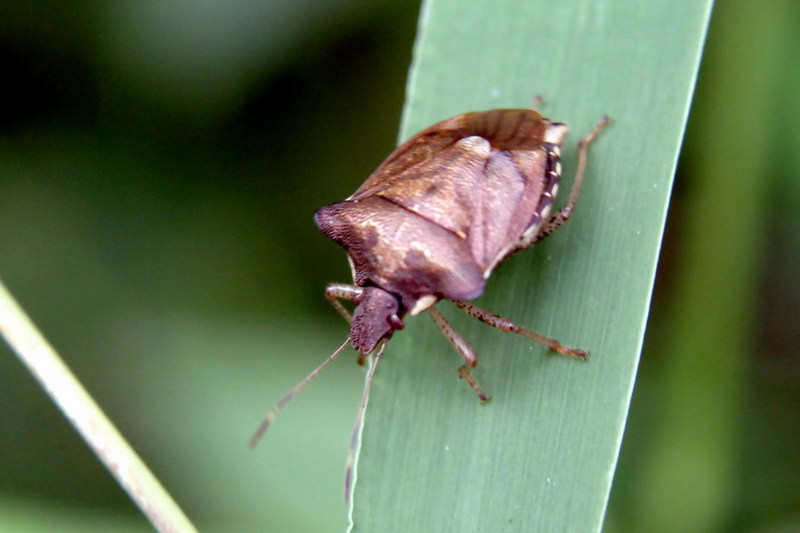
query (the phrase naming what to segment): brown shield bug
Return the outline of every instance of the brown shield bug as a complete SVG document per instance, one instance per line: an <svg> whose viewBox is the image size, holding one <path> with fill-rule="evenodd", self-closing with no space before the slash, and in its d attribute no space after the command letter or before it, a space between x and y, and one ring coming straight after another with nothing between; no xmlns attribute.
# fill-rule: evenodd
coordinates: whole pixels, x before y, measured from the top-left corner
<svg viewBox="0 0 800 533"><path fill-rule="evenodd" d="M458 373L474 390L482 402L489 399L470 372L477 364L477 354L434 306L440 299L450 300L473 317L501 330L525 336L560 353L585 359L587 352L572 348L520 326L507 319L467 302L481 295L494 268L511 255L534 245L563 224L573 213L584 175L588 146L610 120L605 116L578 144L578 167L566 206L552 213L561 175L560 148L569 130L566 124L541 117L535 106L531 109L499 109L461 114L428 127L397 148L348 200L320 208L314 217L319 230L346 249L355 285L328 284L326 298L351 325L347 340L325 361L279 401L252 438L253 447L280 409L306 384L350 344L359 352L359 364L374 352L351 443L346 484L346 498L355 444L375 369L392 334L404 326L402 317L427 311L440 330L465 360ZM343 299L352 301L356 308L352 314L339 302Z"/></svg>

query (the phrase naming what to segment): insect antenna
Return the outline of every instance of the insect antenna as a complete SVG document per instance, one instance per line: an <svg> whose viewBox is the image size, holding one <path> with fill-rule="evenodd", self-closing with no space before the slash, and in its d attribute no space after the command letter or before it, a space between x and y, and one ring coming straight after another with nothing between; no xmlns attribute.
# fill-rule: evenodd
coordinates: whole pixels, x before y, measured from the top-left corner
<svg viewBox="0 0 800 533"><path fill-rule="evenodd" d="M360 434L365 411L373 379L378 365L386 346L386 340L383 340L376 353L370 366L361 399L358 412L350 442L348 456L346 464L345 483L345 491L344 496L346 504L349 504L353 471L357 444Z"/></svg>
<svg viewBox="0 0 800 533"><path fill-rule="evenodd" d="M312 380L347 347L350 341L349 336L348 339L335 351L315 369L310 373L301 381L294 386L288 393L279 400L268 414L250 439L248 444L251 449L256 446L277 415L282 408L301 390Z"/></svg>

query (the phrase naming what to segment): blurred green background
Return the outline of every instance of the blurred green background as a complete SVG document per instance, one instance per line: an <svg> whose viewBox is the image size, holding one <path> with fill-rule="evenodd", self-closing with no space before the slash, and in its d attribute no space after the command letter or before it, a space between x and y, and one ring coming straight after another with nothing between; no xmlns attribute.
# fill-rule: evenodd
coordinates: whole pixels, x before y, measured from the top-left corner
<svg viewBox="0 0 800 533"><path fill-rule="evenodd" d="M418 5L398 0L290 2L27 2L0 5L0 66L6 78L0 110L0 277L202 531L342 531L347 522L342 497L344 462L363 377L349 356L332 367L284 412L258 449L249 452L245 443L271 404L343 341L347 328L321 295L325 283L351 277L343 252L317 231L311 218L316 207L347 197L395 145ZM609 531L800 531L800 288L800 110L796 28L800 26L800 4L778 1L717 3L675 189L644 354L606 526ZM0 530L147 531L150 527L3 343L0 361Z"/></svg>

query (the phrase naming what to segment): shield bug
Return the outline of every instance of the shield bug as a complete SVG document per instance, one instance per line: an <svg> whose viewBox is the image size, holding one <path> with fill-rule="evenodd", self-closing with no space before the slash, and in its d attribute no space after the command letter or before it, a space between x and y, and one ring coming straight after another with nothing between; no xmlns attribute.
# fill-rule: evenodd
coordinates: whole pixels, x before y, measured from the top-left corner
<svg viewBox="0 0 800 533"><path fill-rule="evenodd" d="M250 441L254 446L281 408L350 344L359 352L359 365L371 354L375 354L367 379L351 443L346 484L346 496L355 445L374 372L388 341L396 330L404 328L403 316L427 313L465 361L458 373L474 390L482 402L489 399L470 372L477 364L477 354L434 306L440 299L450 300L473 317L501 330L525 336L560 353L585 359L587 352L567 346L520 326L507 319L467 302L481 295L492 272L504 259L541 241L572 216L584 176L588 146L609 120L606 116L578 143L578 167L566 206L552 212L561 177L560 148L569 130L566 124L542 117L535 106L531 109L500 109L462 114L430 126L399 146L347 200L319 208L314 219L321 232L345 248L352 269L354 285L329 284L325 297L350 324L349 337L331 356L279 401ZM339 300L351 300L355 307L352 315Z"/></svg>

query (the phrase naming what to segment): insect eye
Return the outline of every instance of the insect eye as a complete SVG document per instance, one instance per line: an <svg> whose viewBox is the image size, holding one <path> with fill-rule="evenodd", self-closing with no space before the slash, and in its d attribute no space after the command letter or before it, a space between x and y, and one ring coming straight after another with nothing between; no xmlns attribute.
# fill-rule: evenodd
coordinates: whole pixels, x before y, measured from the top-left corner
<svg viewBox="0 0 800 533"><path fill-rule="evenodd" d="M405 326L404 322L399 318L397 314L393 314L388 317L388 322L391 327L395 330L402 330Z"/></svg>

